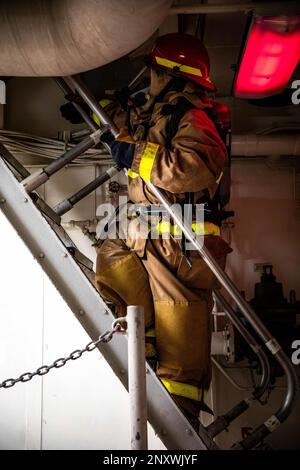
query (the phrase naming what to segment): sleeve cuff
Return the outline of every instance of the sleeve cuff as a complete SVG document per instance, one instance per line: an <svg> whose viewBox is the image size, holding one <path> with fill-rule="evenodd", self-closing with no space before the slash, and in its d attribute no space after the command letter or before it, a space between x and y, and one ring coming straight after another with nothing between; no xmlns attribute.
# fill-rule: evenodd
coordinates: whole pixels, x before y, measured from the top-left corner
<svg viewBox="0 0 300 470"><path fill-rule="evenodd" d="M157 144L150 142L137 142L135 146L135 150L133 160L131 165L131 169L136 173L137 173L146 181L151 181L151 174L152 170L158 150L160 146Z"/></svg>

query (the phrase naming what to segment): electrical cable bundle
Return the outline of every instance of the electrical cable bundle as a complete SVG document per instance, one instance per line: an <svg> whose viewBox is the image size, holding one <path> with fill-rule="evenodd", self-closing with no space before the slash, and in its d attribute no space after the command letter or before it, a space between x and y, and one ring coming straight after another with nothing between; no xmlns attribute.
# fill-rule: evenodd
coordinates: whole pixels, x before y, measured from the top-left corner
<svg viewBox="0 0 300 470"><path fill-rule="evenodd" d="M0 129L0 141L15 158L26 157L30 158L34 157L39 158L46 158L52 160L59 158L65 152L76 145L76 143L50 138L48 138L7 130ZM96 163L102 165L108 165L112 164L112 159L105 149L99 148L94 148L86 150L87 151L75 159L72 163L77 164Z"/></svg>

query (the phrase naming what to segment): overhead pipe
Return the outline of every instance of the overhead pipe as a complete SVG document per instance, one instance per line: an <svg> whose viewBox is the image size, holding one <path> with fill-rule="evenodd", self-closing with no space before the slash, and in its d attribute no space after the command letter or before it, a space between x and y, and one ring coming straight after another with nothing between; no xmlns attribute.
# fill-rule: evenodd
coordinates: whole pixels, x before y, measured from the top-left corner
<svg viewBox="0 0 300 470"><path fill-rule="evenodd" d="M295 1L288 1L286 2L278 1L276 2L251 2L232 4L204 4L176 5L170 9L170 15L185 14L210 14L231 13L242 12L246 13L251 12L259 12L259 14L276 13L291 11L295 12L297 6L299 10L299 3Z"/></svg>
<svg viewBox="0 0 300 470"><path fill-rule="evenodd" d="M0 76L64 76L76 74L102 66L125 55L138 47L152 36L168 14L174 15L181 14L229 13L254 11L259 14L296 12L300 9L298 1L276 2L251 2L229 5L224 4L210 5L205 4L193 5L176 5L171 8L172 0L101 0L23 0L11 0L7 2L0 2L0 35L1 53Z"/></svg>
<svg viewBox="0 0 300 470"><path fill-rule="evenodd" d="M300 156L300 135L295 133L295 134L260 135L252 134L245 134L233 135L232 140L232 156L260 156L279 155Z"/></svg>
<svg viewBox="0 0 300 470"><path fill-rule="evenodd" d="M135 49L152 36L168 14L172 1L166 0L101 0L12 0L0 2L0 37L1 51L0 76L64 76L76 74L99 67L119 58Z"/></svg>

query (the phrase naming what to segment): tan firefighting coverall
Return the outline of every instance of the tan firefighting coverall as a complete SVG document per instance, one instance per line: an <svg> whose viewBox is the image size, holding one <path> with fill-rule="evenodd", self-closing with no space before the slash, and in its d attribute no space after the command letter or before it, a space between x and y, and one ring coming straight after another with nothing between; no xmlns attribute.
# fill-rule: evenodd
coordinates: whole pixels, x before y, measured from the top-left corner
<svg viewBox="0 0 300 470"><path fill-rule="evenodd" d="M117 307L117 313L120 317L125 313L126 305L144 305L146 328L155 327L158 362L157 374L178 403L190 413L198 417L203 397L203 391L208 389L211 379L211 364L210 357L212 297L211 292L216 283L214 276L196 251L188 252L193 264L190 268L182 251L181 240L173 238L143 239L137 234L124 239L106 239L97 249L96 284L103 297L113 302ZM133 137L137 142L133 161L129 175L129 200L134 203L159 204L142 179L149 181L164 190L171 203L184 201L186 192L193 192L195 203L204 195L203 191L208 190L211 198L214 194L227 156L225 147L214 125L202 109L210 105L207 98L200 99L195 93L194 84L187 84L183 92L167 92L162 103L156 103L150 117L148 112L153 98L171 77L153 70L149 101L131 115L131 124L134 131ZM192 102L195 108L187 112L181 120L170 151L165 146L166 137L165 130L167 121L170 117L161 115L162 106L166 103L175 104L181 95ZM226 255L231 250L218 234L217 227L209 224L204 240L205 244L223 268ZM111 112L118 127L124 127L125 114L115 110ZM139 125L147 120L150 124L146 139L142 140L143 127Z"/></svg>

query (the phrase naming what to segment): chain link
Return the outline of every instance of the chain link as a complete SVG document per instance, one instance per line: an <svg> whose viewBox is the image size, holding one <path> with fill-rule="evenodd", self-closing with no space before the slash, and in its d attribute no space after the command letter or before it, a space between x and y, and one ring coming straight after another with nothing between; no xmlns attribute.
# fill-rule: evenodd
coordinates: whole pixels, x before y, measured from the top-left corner
<svg viewBox="0 0 300 470"><path fill-rule="evenodd" d="M103 343L107 343L111 341L114 334L118 332L123 333L124 331L117 319L116 320L113 324L111 330L107 331L99 336L97 340L89 342L83 349L79 349L75 350L69 354L69 356L56 359L51 365L43 365L34 372L26 372L21 375L16 379L10 378L5 380L0 384L0 388L11 388L19 382L25 383L31 380L36 376L41 376L45 375L49 373L51 369L58 369L66 365L67 362L71 360L73 361L78 359L82 357L85 352L91 352L97 348L98 344Z"/></svg>

